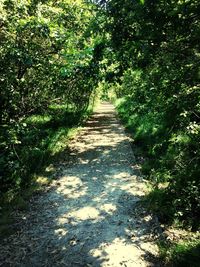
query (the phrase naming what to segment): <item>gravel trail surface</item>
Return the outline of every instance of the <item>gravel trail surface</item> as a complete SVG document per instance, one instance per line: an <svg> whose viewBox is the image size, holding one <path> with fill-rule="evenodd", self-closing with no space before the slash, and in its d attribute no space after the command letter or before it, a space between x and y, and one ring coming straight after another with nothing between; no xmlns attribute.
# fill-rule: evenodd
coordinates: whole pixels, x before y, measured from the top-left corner
<svg viewBox="0 0 200 267"><path fill-rule="evenodd" d="M103 103L86 123L82 130L70 145L70 156L59 163L57 178L47 190L41 194L34 196L31 201L29 210L20 219L18 232L0 241L0 266L6 266L35 267L39 266L98 267L109 267L160 266L157 260L158 249L155 243L156 236L155 232L159 227L155 218L142 207L140 202L145 193L145 184L140 177L128 137L125 133L123 127L117 118L114 108L111 104Z"/></svg>

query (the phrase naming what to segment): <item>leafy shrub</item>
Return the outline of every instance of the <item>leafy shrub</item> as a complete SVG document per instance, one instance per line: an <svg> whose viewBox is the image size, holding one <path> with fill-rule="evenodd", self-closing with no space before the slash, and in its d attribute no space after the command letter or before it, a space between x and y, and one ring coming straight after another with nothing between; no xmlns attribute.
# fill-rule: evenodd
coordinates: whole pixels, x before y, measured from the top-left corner
<svg viewBox="0 0 200 267"><path fill-rule="evenodd" d="M69 129L78 124L87 111L90 104L94 102L97 86L100 79L99 74L99 62L102 56L102 38L93 34L93 5L80 0L71 5L70 1L58 1L55 5L52 1L4 0L0 4L0 26L1 30L0 37L1 41L0 58L0 81L2 90L0 92L0 157L0 191L1 195L9 191L18 191L31 183L32 174L42 166L52 152L54 145L61 136L68 133Z"/></svg>

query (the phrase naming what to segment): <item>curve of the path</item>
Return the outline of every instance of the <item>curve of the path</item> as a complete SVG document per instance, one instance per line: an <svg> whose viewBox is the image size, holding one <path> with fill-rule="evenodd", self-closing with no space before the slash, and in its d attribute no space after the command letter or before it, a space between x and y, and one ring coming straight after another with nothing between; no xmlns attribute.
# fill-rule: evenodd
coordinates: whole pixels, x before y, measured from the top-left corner
<svg viewBox="0 0 200 267"><path fill-rule="evenodd" d="M66 161L60 162L58 178L51 186L48 191L34 198L29 210L23 217L24 223L17 232L1 242L0 249L0 265L5 266L35 267L40 266L96 267L101 266L110 266L114 267L123 266L129 267L140 266L159 266L157 259L157 247L155 243L153 230L156 226L156 220L140 205L140 201L144 194L145 185L134 166L134 158L128 138L125 133L123 127L118 120L113 106L108 103L103 102L70 145L71 155Z"/></svg>

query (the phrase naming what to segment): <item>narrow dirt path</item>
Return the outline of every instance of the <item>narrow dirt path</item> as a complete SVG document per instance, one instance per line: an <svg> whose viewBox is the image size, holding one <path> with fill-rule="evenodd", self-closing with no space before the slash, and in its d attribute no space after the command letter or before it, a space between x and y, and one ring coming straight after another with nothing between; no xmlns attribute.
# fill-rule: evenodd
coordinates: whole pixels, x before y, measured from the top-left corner
<svg viewBox="0 0 200 267"><path fill-rule="evenodd" d="M134 167L134 158L128 138L117 118L113 106L107 103L103 103L87 123L81 132L72 143L70 148L71 152L70 162L60 162L59 178L50 186L48 191L34 198L28 212L23 217L23 224L15 234L6 239L2 240L0 247L0 266L18 266L22 267L41 266L67 266L71 267L108 266L116 267L121 266L158 266L154 230L157 226L156 220L141 207L140 200L144 193L145 186Z"/></svg>

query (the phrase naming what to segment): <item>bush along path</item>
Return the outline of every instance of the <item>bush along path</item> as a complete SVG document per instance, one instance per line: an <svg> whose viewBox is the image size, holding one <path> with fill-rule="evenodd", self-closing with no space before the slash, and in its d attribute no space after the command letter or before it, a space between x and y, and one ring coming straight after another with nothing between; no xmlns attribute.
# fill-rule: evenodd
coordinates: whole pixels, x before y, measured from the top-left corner
<svg viewBox="0 0 200 267"><path fill-rule="evenodd" d="M129 140L117 118L113 106L103 102L85 126L80 133L70 144L70 155L62 158L58 166L57 177L47 190L39 195L35 195L30 201L29 209L25 212L19 211L15 226L17 230L14 234L1 240L0 249L0 266L18 266L22 267L39 266L67 266L71 267L102 266L159 266L158 253L156 242L160 229L157 220L142 207L141 200L145 194L146 186L139 175L130 145Z"/></svg>

